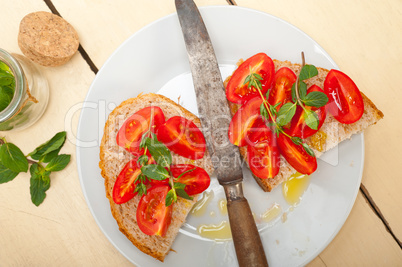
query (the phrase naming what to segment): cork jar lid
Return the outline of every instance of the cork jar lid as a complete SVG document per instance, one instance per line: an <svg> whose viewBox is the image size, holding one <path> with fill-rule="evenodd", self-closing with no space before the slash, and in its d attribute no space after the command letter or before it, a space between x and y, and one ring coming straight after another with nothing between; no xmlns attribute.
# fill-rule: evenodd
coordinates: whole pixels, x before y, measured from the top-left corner
<svg viewBox="0 0 402 267"><path fill-rule="evenodd" d="M44 66L59 66L68 62L78 49L79 45L78 35L76 31L67 21L60 17L51 13L43 11L27 14L21 21L18 38L18 43L21 50L24 55L33 61Z"/></svg>

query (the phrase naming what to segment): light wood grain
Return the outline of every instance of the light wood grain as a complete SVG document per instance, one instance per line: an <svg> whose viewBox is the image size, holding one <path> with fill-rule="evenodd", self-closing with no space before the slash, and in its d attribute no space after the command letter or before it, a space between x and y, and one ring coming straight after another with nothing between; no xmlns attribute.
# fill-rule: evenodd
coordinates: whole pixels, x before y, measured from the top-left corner
<svg viewBox="0 0 402 267"><path fill-rule="evenodd" d="M402 74L402 2L398 0L386 1L354 1L236 0L238 5L255 9L275 15L295 25L313 38L331 55L342 70L349 74L365 94L369 96L385 114L385 119L365 132L365 164L363 183L397 237L402 241L402 201L401 156L402 120L399 115L399 101L402 97L397 78ZM80 54L76 54L66 65L55 68L42 68L50 83L50 98L49 105L42 119L33 126L22 132L0 133L10 141L19 145L26 154L60 130L68 130L69 140L61 152L72 154L72 161L66 170L52 175L52 185L43 204L37 208L31 203L29 193L29 178L27 174L20 175L12 182L0 185L0 266L131 266L130 262L116 250L101 232L90 213L81 190L75 160L75 138L80 106L95 76ZM123 0L119 1L71 0L53 0L54 7L77 29L82 46L99 69L115 49L132 34L161 17L175 12L174 1L158 0ZM402 266L401 250L360 192L348 220L333 241L309 266ZM23 16L31 12L41 10L50 11L43 0L30 0L10 1L0 0L1 7L0 15L0 47L9 51L18 52L17 37L19 23ZM227 5L227 0L197 0L197 5Z"/></svg>

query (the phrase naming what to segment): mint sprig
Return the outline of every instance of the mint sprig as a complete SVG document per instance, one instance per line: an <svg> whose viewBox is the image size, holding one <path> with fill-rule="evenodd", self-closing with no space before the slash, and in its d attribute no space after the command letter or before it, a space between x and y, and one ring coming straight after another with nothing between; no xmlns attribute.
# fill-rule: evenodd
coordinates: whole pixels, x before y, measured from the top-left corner
<svg viewBox="0 0 402 267"><path fill-rule="evenodd" d="M52 172L61 171L68 165L72 156L65 154L59 154L60 151L66 140L66 132L58 132L53 138L39 146L33 151L26 156L23 153L17 146L12 143L7 142L5 138L0 139L0 184L12 181L20 173L30 171L30 191L32 203L38 206L43 202L46 196L46 192L50 187L50 176Z"/></svg>
<svg viewBox="0 0 402 267"><path fill-rule="evenodd" d="M277 112L277 107L283 103L280 102L272 106L267 100L269 96L270 89L266 94L266 97L263 96L261 83L262 77L255 73L254 74L250 67L250 74L245 78L244 85L248 84L248 89L252 86L256 88L260 95L263 101L260 107L260 115L265 119L265 123L279 136L279 134L283 134L292 140L293 143L297 145L302 145L303 149L311 156L315 156L313 151L303 139L297 137L293 137L284 132L283 127L290 123L296 112L297 106L300 106L304 111L304 118L306 125L312 129L317 130L319 123L319 119L317 114L305 106L313 106L318 108L327 104L329 98L322 92L311 92L307 95L307 84L303 81L317 76L318 74L318 69L313 65L305 65L304 53L302 51L302 67L296 82L292 85L292 89L291 93L292 97L292 102L284 103Z"/></svg>
<svg viewBox="0 0 402 267"><path fill-rule="evenodd" d="M187 199L194 199L186 193L184 189L186 185L176 181L184 174L196 169L192 169L181 173L178 178L174 178L170 170L170 167L172 163L172 156L170 150L162 143L158 141L156 136L150 132L150 130L143 134L140 144L144 150L144 154L138 158L137 163L139 163L141 167L141 173L136 180L137 184L135 190L141 196L147 193L147 188L145 184L146 181L151 179L160 181L168 179L171 189L169 190L165 200L165 205L169 206L176 202L178 196ZM157 164L149 164L150 162L149 158L146 154L148 150Z"/></svg>

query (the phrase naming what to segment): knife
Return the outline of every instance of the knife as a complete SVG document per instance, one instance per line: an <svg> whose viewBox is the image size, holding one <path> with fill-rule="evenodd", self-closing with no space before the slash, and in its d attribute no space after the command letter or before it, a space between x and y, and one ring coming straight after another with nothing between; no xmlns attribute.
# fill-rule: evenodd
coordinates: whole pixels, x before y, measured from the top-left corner
<svg viewBox="0 0 402 267"><path fill-rule="evenodd" d="M228 136L228 130L231 117L230 109L226 97L225 90L213 47L206 28L198 9L193 0L175 0L176 7L185 42L190 64L200 119L207 146L218 181L223 186L227 200L227 206L230 225L239 266L268 266L266 256L249 204L243 193L242 184L243 178L239 149L230 143Z"/></svg>

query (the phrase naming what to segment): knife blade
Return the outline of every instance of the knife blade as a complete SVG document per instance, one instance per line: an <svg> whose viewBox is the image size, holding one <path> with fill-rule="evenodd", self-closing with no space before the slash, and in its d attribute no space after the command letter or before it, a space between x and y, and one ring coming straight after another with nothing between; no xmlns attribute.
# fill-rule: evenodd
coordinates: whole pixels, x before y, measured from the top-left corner
<svg viewBox="0 0 402 267"><path fill-rule="evenodd" d="M218 181L223 186L227 200L227 206L231 230L239 266L268 266L265 253L249 204L243 193L242 185L243 177L239 149L230 143L228 136L228 131L231 118L230 108L227 101L223 82L213 47L203 20L195 3L191 0L175 0L176 8L187 50L194 86L200 119L207 146Z"/></svg>

